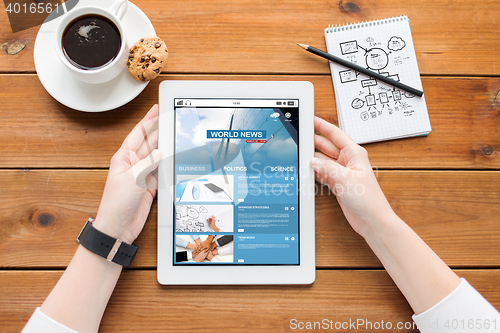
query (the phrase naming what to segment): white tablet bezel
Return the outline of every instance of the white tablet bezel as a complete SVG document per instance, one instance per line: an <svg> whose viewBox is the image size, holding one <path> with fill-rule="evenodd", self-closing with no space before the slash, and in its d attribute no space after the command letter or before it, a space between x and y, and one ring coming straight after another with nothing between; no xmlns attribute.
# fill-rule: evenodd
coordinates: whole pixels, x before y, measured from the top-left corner
<svg viewBox="0 0 500 333"><path fill-rule="evenodd" d="M315 223L314 198L315 192L314 173L310 165L314 152L314 88L311 82L283 81L163 81L159 88L160 115L159 120L159 145L163 158L159 167L158 214L158 264L157 275L159 283L167 285L252 284L312 284L315 279ZM173 199L174 161L173 157L175 139L174 134L174 98L275 98L299 100L299 170L300 174L299 205L299 265L274 265L268 266L248 265L201 265L194 267L190 265L173 266Z"/></svg>

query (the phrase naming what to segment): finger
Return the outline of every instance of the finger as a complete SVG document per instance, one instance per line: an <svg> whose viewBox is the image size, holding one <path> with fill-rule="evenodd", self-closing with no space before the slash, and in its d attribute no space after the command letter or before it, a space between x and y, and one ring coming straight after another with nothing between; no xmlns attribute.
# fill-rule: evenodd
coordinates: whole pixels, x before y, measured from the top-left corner
<svg viewBox="0 0 500 333"><path fill-rule="evenodd" d="M151 154L145 158L141 160L131 168L133 175L137 185L141 187L146 187L146 178L150 173L156 169L160 162L162 157L161 152L156 148Z"/></svg>
<svg viewBox="0 0 500 333"><path fill-rule="evenodd" d="M336 159L326 155L324 153L320 152L314 152L314 157L315 157L326 160L332 160L332 158L335 162L336 160Z"/></svg>
<svg viewBox="0 0 500 333"><path fill-rule="evenodd" d="M137 151L137 156L141 159L142 159L149 155L153 150L158 148L159 131L157 129L149 133L144 139L144 141L141 145Z"/></svg>
<svg viewBox="0 0 500 333"><path fill-rule="evenodd" d="M156 189L160 188L159 187L158 180L158 168L154 170L151 174L152 177L154 177L157 185Z"/></svg>
<svg viewBox="0 0 500 333"><path fill-rule="evenodd" d="M352 144L356 144L346 133L341 130L336 126L316 116L315 119L314 126L315 130L321 132L331 140L333 144L341 150L345 147Z"/></svg>
<svg viewBox="0 0 500 333"><path fill-rule="evenodd" d="M328 185L327 177L322 174L319 174L319 173L315 171L314 173L315 175L315 180L319 182L320 184L324 185Z"/></svg>
<svg viewBox="0 0 500 333"><path fill-rule="evenodd" d="M345 168L332 159L326 159L318 157L314 157L311 161L311 166L315 172L328 178L330 178L336 183L340 178L346 172Z"/></svg>
<svg viewBox="0 0 500 333"><path fill-rule="evenodd" d="M314 142L315 144L315 148L332 158L337 159L340 154L341 150L336 146L334 145L332 141L325 137L318 135L315 134Z"/></svg>
<svg viewBox="0 0 500 333"><path fill-rule="evenodd" d="M150 131L157 122L159 109L157 104L155 104L146 115L132 130L122 144L122 148L129 149L133 151L137 151L144 141L144 138Z"/></svg>
<svg viewBox="0 0 500 333"><path fill-rule="evenodd" d="M158 179L154 177L155 176L151 173L146 176L146 183L147 189L151 194L153 199L156 195L158 186Z"/></svg>
<svg viewBox="0 0 500 333"><path fill-rule="evenodd" d="M207 251L205 250L203 250L199 252L197 256L200 256L198 257L202 258L206 257L207 253Z"/></svg>

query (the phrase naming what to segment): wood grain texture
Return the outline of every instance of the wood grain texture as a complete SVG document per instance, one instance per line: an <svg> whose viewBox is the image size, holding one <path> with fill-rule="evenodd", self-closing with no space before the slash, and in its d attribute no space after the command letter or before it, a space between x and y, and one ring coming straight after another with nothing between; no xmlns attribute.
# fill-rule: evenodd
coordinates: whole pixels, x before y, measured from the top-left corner
<svg viewBox="0 0 500 333"><path fill-rule="evenodd" d="M0 124L0 167L19 168L85 168L108 167L110 160L128 133L158 99L158 85L163 80L199 79L212 80L300 80L311 81L315 87L315 114L337 124L334 94L330 76L234 76L164 75L150 83L140 96L125 106L112 111L100 113L84 113L67 108L55 101L45 90L35 75L0 75ZM433 132L427 137L403 139L365 145L369 152L372 165L379 168L500 169L500 137L497 132L500 127L500 80L495 78L423 78L423 84Z"/></svg>
<svg viewBox="0 0 500 333"><path fill-rule="evenodd" d="M161 77L153 81L138 98L117 110L101 113L83 113L63 107L47 93L36 76L33 58L34 44L39 27L12 34L3 3L0 4L0 134L0 322L1 332L19 332L35 308L41 304L61 275L77 247L75 239L86 219L96 213L104 186L110 159L128 133L158 99L158 85L163 80L307 80L315 84L315 114L337 124L334 95L328 62L300 49L295 43L301 42L325 49L323 29L330 24L342 24L401 15L410 17L414 43L433 132L427 137L389 141L366 145L373 167L385 169L376 173L381 186L396 212L420 235L443 260L474 286L499 310L500 302L500 139L500 76L499 0L472 1L320 0L315 1L293 0L199 0L195 1L133 0L150 18L159 36L165 39L170 51L169 61ZM316 282L310 286L204 286L162 287L156 281L157 229L157 205L155 201L145 227L137 242L141 248L131 268L124 271L103 319L101 332L289 332L291 318L303 322L366 320L373 322L411 322L412 311L385 271L378 260L360 236L351 229L335 199L325 187L320 187L316 199ZM397 331L415 333L414 328ZM10 52L15 44L20 45L16 52ZM374 331L361 328L357 332Z"/></svg>
<svg viewBox="0 0 500 333"><path fill-rule="evenodd" d="M159 36L165 40L170 51L169 63L164 71L170 73L277 73L297 74L330 73L328 62L305 52L296 46L297 41L325 49L323 30L330 24L344 24L403 15L410 17L413 38L419 67L422 74L462 74L471 75L500 74L498 55L500 51L500 40L497 36L500 26L500 21L496 16L500 9L500 3L495 0L471 1L463 0L451 1L409 1L383 0L379 1L361 0L276 1L234 0L215 1L209 0L189 1L137 0L135 4L142 9L152 22ZM25 49L14 56L7 54L4 47L0 48L0 72L34 72L33 47L39 26L13 34L2 4L0 14L0 44L19 42L26 44Z"/></svg>
<svg viewBox="0 0 500 333"><path fill-rule="evenodd" d="M339 270L335 271L318 271L315 283L309 286L172 286L160 286L156 280L156 271L127 271L122 274L102 321L100 332L190 332L194 330L202 332L290 332L290 321L295 318L299 322L320 322L324 319L335 322L355 321L360 318L372 322L391 322L395 327L398 322L411 322L412 311L404 298L385 271L359 271ZM19 332L37 306L41 304L63 272L57 271L0 271L0 318L3 333ZM500 270L475 271L461 270L456 273L467 279L495 308L500 308ZM380 330L386 332L419 332L414 329ZM376 331L360 326L356 332L371 332Z"/></svg>
<svg viewBox="0 0 500 333"><path fill-rule="evenodd" d="M500 253L497 248L500 241L500 173L491 171L378 171L378 180L397 214L411 226L441 257L445 262L453 267L500 267ZM45 268L50 267L65 268L77 247L75 239L87 218L96 214L107 174L106 170L33 170L29 171L1 170L0 177L2 188L0 195L0 222L0 267L18 268L29 267ZM335 199L325 187L320 187L316 199L316 263L318 267L349 268L381 267L380 263L360 236L353 231L345 219ZM145 227L137 241L140 250L133 264L134 268L156 268L157 244L157 206L155 202Z"/></svg>

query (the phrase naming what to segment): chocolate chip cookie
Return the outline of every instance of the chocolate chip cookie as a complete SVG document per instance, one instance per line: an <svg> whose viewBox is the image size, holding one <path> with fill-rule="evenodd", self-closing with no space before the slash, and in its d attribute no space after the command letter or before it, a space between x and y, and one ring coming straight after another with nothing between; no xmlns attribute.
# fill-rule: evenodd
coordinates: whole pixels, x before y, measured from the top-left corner
<svg viewBox="0 0 500 333"><path fill-rule="evenodd" d="M127 62L127 67L130 74L134 79L143 82L151 80L157 77L166 63L168 56L168 51L166 45L162 39L155 36L142 38L133 45L130 49L129 58Z"/></svg>

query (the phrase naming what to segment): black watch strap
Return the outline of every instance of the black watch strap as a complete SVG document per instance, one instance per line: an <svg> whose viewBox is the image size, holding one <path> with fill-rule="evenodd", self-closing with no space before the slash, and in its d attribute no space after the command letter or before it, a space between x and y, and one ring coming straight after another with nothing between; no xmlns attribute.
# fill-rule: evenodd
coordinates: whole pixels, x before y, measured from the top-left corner
<svg viewBox="0 0 500 333"><path fill-rule="evenodd" d="M125 267L129 266L134 258L139 248L136 244L131 245L107 235L94 227L92 223L95 219L89 218L77 238L77 242L92 252L108 260Z"/></svg>

